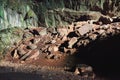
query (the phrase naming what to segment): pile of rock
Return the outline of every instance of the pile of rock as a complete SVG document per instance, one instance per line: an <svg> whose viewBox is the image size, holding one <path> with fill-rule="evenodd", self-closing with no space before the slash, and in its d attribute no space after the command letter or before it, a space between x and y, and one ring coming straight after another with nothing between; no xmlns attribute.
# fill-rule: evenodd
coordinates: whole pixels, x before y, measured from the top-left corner
<svg viewBox="0 0 120 80"><path fill-rule="evenodd" d="M23 60L36 59L41 54L46 54L46 58L49 59L60 59L62 55L67 54L71 55L71 54L75 53L76 49L78 49L82 44L82 46L86 46L88 44L92 41L96 40L97 39L102 39L116 34L120 33L120 23L115 23L103 25L90 24L86 22L77 22L70 25L64 27L52 28L40 28L42 27L37 28L25 29L23 34L23 38L19 45L18 43L17 46L11 53L14 58L19 58L17 59Z"/></svg>

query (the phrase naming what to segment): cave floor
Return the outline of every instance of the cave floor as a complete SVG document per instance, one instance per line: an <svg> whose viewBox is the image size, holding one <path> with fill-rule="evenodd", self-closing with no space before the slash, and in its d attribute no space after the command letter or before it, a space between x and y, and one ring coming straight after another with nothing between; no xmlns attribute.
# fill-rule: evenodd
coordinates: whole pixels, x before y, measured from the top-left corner
<svg viewBox="0 0 120 80"><path fill-rule="evenodd" d="M63 80L117 80L120 78L115 75L115 77L104 77L95 73L97 77L92 78L87 75L87 77L86 77L82 75L74 74L75 70L70 70L74 68L76 69L76 65L81 64L85 64L89 65L93 67L93 72L97 70L94 69L98 69L103 70L99 68L97 68L91 64L93 61L93 64L98 61L98 65L96 66L101 66L104 64L100 65L99 63L105 62L104 61L104 60L100 60L98 59L104 58L105 60L106 60L110 58L105 58L103 57L108 56L106 57L112 56L111 53L112 53L112 49L117 51L120 49L119 48L115 46L118 45L119 47L119 36L117 36L117 41L118 43L111 43L116 41L111 41L110 43L106 43L110 40L109 38L114 36L115 35L119 35L120 31L120 23L115 23L103 25L89 24L86 22L81 22L73 24L72 24L65 28L64 27L55 29L51 28L45 29L47 28L39 28L25 29L23 36L23 39L18 43L13 45L10 49L5 56L5 59L2 60L0 64L0 80L51 80L58 80L56 79ZM113 45L113 47L108 47L109 44ZM116 67L111 67L113 68L107 69L109 70ZM107 39L109 40L105 42L104 40L108 40ZM99 47L99 46L103 46L104 47ZM97 53L99 54L97 56L96 52ZM105 55L104 54L105 52L107 54Z"/></svg>

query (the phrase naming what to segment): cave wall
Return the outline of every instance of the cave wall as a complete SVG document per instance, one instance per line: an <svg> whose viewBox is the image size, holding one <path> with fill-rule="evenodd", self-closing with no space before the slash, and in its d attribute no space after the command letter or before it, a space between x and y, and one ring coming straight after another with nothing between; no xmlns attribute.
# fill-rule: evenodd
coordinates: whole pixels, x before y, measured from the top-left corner
<svg viewBox="0 0 120 80"><path fill-rule="evenodd" d="M54 27L70 24L72 22L74 22L74 19L77 17L75 17L73 19L73 13L77 13L75 14L74 15L74 16L80 17L79 16L81 15L78 16L80 10L81 11L97 11L105 15L107 15L111 17L118 16L120 15L119 10L120 12L120 0L58 0L60 1L56 0L47 0L41 1L37 0L39 6L38 8L40 9L37 9L41 11L38 13L40 17L39 18L40 22L41 21L40 23L45 25L47 27ZM66 11L67 8L67 13ZM63 14L65 15L60 15ZM69 8L69 12L68 10ZM44 16L41 16L42 15ZM67 16L69 17L66 17Z"/></svg>
<svg viewBox="0 0 120 80"><path fill-rule="evenodd" d="M22 28L34 26L38 26L38 20L37 16L33 10L32 9L33 3L28 0L29 1L25 0L24 1L22 0L23 1L19 0L1 0L0 3L0 30L1 30L13 27L20 27Z"/></svg>
<svg viewBox="0 0 120 80"><path fill-rule="evenodd" d="M71 23L67 20L65 20L66 15L64 15L62 16L58 13L57 13L53 10L56 10L61 13L61 12L60 9L69 9L68 13L67 15L71 15L70 16L71 17L72 12L74 12L70 10L75 10L77 15L77 11L94 11L98 11L105 15L108 15L112 17L114 16L118 16L120 15L119 10L120 12L120 0L21 0L0 0L0 30L5 29L9 27L13 27L15 26L24 28L34 26L41 26L39 25L46 27L55 27L68 24ZM64 11L62 13L65 14L66 14Z"/></svg>

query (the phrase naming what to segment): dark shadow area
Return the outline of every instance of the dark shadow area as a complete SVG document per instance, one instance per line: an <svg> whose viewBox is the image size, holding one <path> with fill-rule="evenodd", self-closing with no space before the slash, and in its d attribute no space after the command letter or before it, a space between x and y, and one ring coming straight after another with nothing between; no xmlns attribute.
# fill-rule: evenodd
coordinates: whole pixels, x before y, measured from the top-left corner
<svg viewBox="0 0 120 80"><path fill-rule="evenodd" d="M75 32L71 32L66 36L70 38L74 37L78 37L78 36Z"/></svg>
<svg viewBox="0 0 120 80"><path fill-rule="evenodd" d="M105 40L101 40L101 41L99 40L92 42L86 47L80 47L78 51L78 54L76 56L78 60L77 59L77 63L82 63L90 65L93 67L95 73L99 76L106 77L110 79L108 80L118 80L120 79L119 75L120 77L120 61L119 63L120 59L120 35L116 35L116 36L111 37Z"/></svg>
<svg viewBox="0 0 120 80"><path fill-rule="evenodd" d="M0 80L44 80L42 77L42 73L40 74L35 74L35 72L31 72L31 74L29 71L29 73L25 71L23 72L14 70L16 69L12 67L2 67L1 65L0 70Z"/></svg>
<svg viewBox="0 0 120 80"><path fill-rule="evenodd" d="M43 80L41 76L36 74L29 73L15 72L9 72L5 73L0 73L0 80Z"/></svg>
<svg viewBox="0 0 120 80"><path fill-rule="evenodd" d="M81 16L80 18L76 18L75 21L76 22L81 21L85 21L90 20L90 16L86 15Z"/></svg>

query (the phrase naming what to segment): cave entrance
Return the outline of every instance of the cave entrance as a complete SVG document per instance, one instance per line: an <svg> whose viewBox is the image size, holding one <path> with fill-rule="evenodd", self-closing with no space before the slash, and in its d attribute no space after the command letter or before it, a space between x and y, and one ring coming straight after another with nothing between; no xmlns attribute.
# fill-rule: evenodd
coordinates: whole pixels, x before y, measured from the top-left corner
<svg viewBox="0 0 120 80"><path fill-rule="evenodd" d="M99 76L107 77L110 78L114 78L114 79L118 77L119 77L120 73L120 67L119 65L120 57L119 53L120 55L120 35L116 35L111 37L110 37L104 40L97 40L93 42L92 42L88 45L85 47L83 47L83 46L79 48L77 54L75 56L77 59L77 63L83 63L89 65L91 65L92 66L95 73L96 74Z"/></svg>

